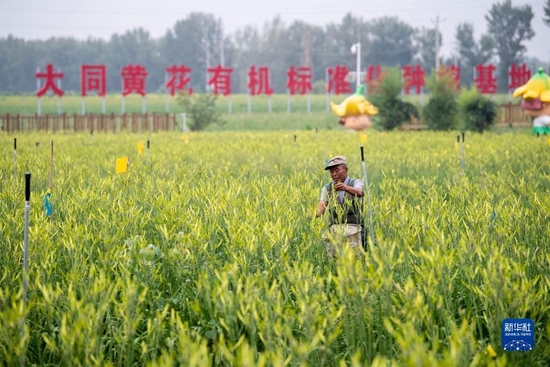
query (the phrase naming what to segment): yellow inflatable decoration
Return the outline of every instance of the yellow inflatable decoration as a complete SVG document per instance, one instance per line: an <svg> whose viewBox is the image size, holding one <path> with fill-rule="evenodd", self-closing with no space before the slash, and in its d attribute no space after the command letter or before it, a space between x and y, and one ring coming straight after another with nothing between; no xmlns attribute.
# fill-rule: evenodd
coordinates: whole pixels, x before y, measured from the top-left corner
<svg viewBox="0 0 550 367"><path fill-rule="evenodd" d="M366 100L363 94L363 86L358 86L357 91L352 95L348 97L338 105L331 101L330 104L332 112L339 117L339 124L344 126L345 128L357 131L365 130L372 125L371 116L378 114L378 109L372 105L369 101Z"/></svg>
<svg viewBox="0 0 550 367"><path fill-rule="evenodd" d="M517 97L522 96L521 106L526 115L533 117L533 134L550 134L550 76L544 72L542 68L539 68L536 74L532 76L528 82L514 91L513 97Z"/></svg>

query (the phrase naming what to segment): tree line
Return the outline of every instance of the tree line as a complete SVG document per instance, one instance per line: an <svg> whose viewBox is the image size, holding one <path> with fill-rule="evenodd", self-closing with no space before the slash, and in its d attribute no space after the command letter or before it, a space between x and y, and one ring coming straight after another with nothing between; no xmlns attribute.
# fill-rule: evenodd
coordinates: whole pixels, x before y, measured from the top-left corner
<svg viewBox="0 0 550 367"><path fill-rule="evenodd" d="M246 26L231 34L225 34L222 20L211 14L194 12L174 24L163 37L154 40L148 31L142 28L130 30L123 34L113 34L109 40L89 38L83 42L72 38L51 38L47 40L25 40L10 36L0 39L0 93L32 93L36 91L35 72L50 63L65 74L61 87L67 92L80 92L80 67L84 64L102 64L107 66L107 92L121 92L121 68L129 64L140 64L148 70L147 93L164 93L165 68L172 65L184 65L192 69L190 86L197 92L205 91L207 83L207 68L218 65L233 67L232 88L234 93L247 93L247 71L251 65L270 67L271 82L274 93L284 93L286 89L286 72L291 65L311 67L314 92L324 92L325 69L337 65L345 65L351 70L355 70L356 56L350 53L350 45L361 41L362 65L382 65L386 67L398 67L419 63L428 73L436 66L436 29L427 27L415 28L396 17L384 17L366 20L359 15L347 13L340 22L317 27L298 20L287 25L278 15L261 27ZM457 25L454 37L455 46L452 56L439 59L441 65L458 65L461 69L461 86L470 86L473 81L473 67L480 63L494 63L498 69L499 91L507 91L508 65L526 62L524 44L536 34L531 25L534 14L531 5L513 6L511 0L493 4L485 17L489 31L476 40L473 24L466 22ZM550 26L550 0L546 0L543 9L545 25ZM439 32L439 44L446 42Z"/></svg>

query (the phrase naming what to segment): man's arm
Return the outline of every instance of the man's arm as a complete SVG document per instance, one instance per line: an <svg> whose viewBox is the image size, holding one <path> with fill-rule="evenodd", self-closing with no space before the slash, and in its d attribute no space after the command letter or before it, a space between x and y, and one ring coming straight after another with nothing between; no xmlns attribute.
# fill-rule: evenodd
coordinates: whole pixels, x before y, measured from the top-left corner
<svg viewBox="0 0 550 367"><path fill-rule="evenodd" d="M325 187L323 187L321 191L321 194L319 203L316 211L315 214L316 217L319 217L323 215L325 211L327 202L327 192Z"/></svg>
<svg viewBox="0 0 550 367"><path fill-rule="evenodd" d="M337 191L344 191L354 196L363 197L363 190L362 181L361 184L357 184L354 186L348 186L342 183L338 183L334 185L334 189Z"/></svg>
<svg viewBox="0 0 550 367"><path fill-rule="evenodd" d="M325 201L320 201L316 211L316 217L322 216L324 213L326 208L326 204Z"/></svg>

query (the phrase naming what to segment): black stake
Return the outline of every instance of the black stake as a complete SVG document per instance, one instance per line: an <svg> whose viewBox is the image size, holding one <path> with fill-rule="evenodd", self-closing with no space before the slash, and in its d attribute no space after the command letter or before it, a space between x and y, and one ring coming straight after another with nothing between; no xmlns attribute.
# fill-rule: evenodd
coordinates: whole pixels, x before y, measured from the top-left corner
<svg viewBox="0 0 550 367"><path fill-rule="evenodd" d="M24 233L24 255L23 266L24 270L23 279L23 299L25 305L26 303L26 298L28 283L28 246L29 224L30 200L31 177L31 173L27 172L25 175L25 205L24 210L25 214Z"/></svg>
<svg viewBox="0 0 550 367"><path fill-rule="evenodd" d="M464 160L465 146L465 132L462 132L462 152L461 163L462 169L464 172L465 164Z"/></svg>
<svg viewBox="0 0 550 367"><path fill-rule="evenodd" d="M368 180L368 179L364 157L364 150L363 146L360 147L362 166L365 182L364 182L367 193L368 217L369 215L369 230L371 238L372 245L375 245L375 240L373 227L372 210L369 185Z"/></svg>
<svg viewBox="0 0 550 367"><path fill-rule="evenodd" d="M31 173L27 172L25 175L25 195L24 218L24 238L23 281L23 292L22 296L23 302L23 312L21 334L22 339L25 335L25 313L27 297L28 281L28 248L29 226L30 200ZM24 365L25 356L23 354L21 357L20 364Z"/></svg>
<svg viewBox="0 0 550 367"><path fill-rule="evenodd" d="M18 139L14 138L14 192L16 192L16 170L17 154L16 152L17 140Z"/></svg>

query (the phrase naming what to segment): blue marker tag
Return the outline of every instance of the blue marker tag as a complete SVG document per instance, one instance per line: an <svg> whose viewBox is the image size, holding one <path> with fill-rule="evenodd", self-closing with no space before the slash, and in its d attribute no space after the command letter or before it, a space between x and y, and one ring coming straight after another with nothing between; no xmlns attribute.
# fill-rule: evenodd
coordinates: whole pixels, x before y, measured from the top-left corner
<svg viewBox="0 0 550 367"><path fill-rule="evenodd" d="M523 319L506 319L502 321L501 328L502 349L506 351L531 351L534 347L534 337L535 327L534 322L530 319L525 318Z"/></svg>
<svg viewBox="0 0 550 367"><path fill-rule="evenodd" d="M50 201L51 194L49 191L44 198L44 207L46 211L46 216L50 216L52 214L53 210L53 209L52 205Z"/></svg>

